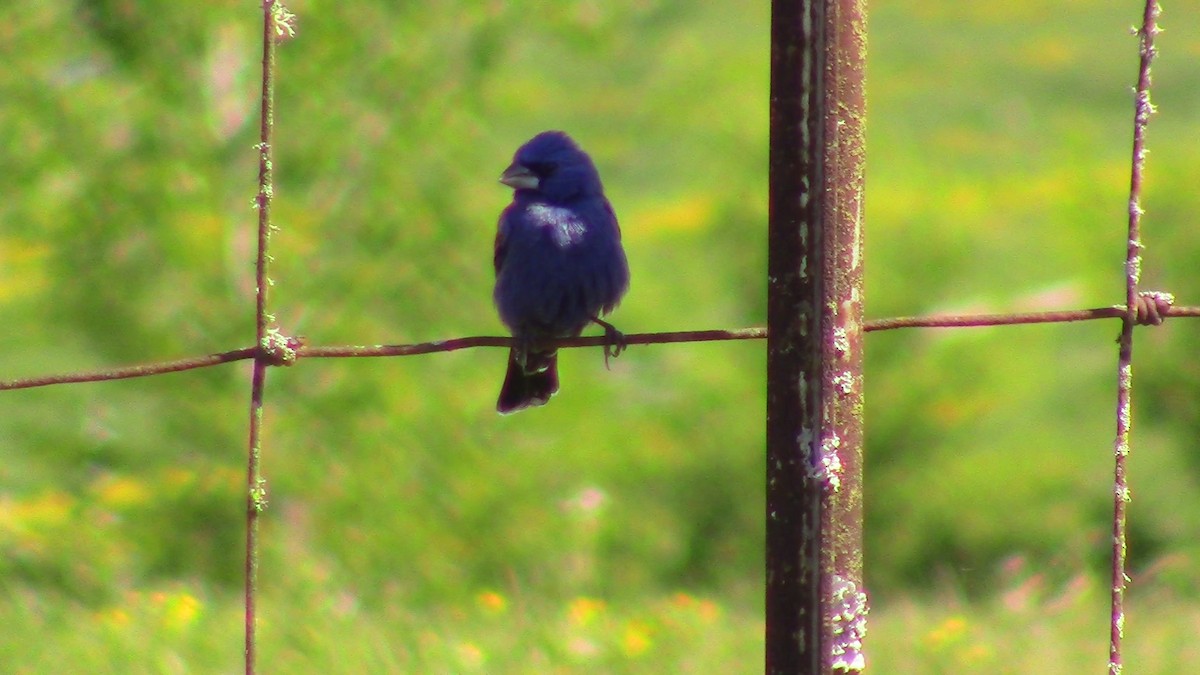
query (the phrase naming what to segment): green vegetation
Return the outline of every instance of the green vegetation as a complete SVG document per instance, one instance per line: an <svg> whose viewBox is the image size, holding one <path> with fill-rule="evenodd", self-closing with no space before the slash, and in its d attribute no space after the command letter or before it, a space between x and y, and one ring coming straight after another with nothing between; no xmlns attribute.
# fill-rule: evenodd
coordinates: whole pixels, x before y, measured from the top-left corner
<svg viewBox="0 0 1200 675"><path fill-rule="evenodd" d="M501 419L492 410L505 363L501 350L472 350L411 358L307 361L271 372L267 388L260 656L266 672L758 672L762 657L763 345L736 343L634 347L605 371L598 349L563 353L563 392L547 407ZM317 344L402 343L501 331L490 301L493 222L510 195L495 180L518 144L545 128L568 129L595 157L622 222L634 282L614 322L628 332L762 325L765 311L768 18L766 4L612 1L603 3L295 2L299 34L279 49L273 309L282 330ZM259 30L255 4L89 1L0 5L0 311L0 379L243 348L251 343ZM872 599L868 662L880 672L1099 673L1105 661L1116 323L872 334L867 341L867 570ZM1137 3L870 3L867 315L1099 306L1120 302L1136 40ZM3 393L0 454L0 672L233 672L241 661L241 590L248 368L241 364L160 377ZM1195 360L1200 321L1175 320L1137 335L1128 661L1132 672L1179 672L1196 663L1200 553L1200 371ZM1200 33L1186 21L1188 2L1168 5L1155 77L1143 282L1200 304L1200 249L1195 236L1200 180Z"/></svg>

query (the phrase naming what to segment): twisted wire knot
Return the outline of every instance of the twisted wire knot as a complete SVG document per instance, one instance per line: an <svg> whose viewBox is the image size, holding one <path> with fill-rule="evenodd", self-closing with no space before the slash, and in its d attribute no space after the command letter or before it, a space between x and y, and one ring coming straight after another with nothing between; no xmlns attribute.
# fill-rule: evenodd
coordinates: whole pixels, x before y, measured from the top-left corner
<svg viewBox="0 0 1200 675"><path fill-rule="evenodd" d="M1173 294L1159 291L1144 291L1139 293L1135 305L1135 314L1133 318L1135 325L1161 325L1169 314L1175 300Z"/></svg>

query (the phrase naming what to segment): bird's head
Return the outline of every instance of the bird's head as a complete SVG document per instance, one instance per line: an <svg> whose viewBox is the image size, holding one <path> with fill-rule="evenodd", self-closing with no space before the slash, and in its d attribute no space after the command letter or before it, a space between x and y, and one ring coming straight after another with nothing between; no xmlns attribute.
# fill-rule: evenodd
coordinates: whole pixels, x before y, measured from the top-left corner
<svg viewBox="0 0 1200 675"><path fill-rule="evenodd" d="M603 191L599 176L589 156L566 134L560 131L547 131L537 135L518 149L511 164L500 177L499 181L519 192L530 191L550 201L563 202L585 197L602 195Z"/></svg>

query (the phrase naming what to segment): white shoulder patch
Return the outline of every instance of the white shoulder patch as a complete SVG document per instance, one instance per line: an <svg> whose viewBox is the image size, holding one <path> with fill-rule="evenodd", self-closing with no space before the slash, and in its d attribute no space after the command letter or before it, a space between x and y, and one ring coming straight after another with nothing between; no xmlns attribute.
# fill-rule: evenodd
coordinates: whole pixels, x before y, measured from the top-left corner
<svg viewBox="0 0 1200 675"><path fill-rule="evenodd" d="M559 247L566 248L579 242L585 233L586 227L576 213L569 209L542 204L533 204L528 207L528 213L539 226L550 228L555 242Z"/></svg>

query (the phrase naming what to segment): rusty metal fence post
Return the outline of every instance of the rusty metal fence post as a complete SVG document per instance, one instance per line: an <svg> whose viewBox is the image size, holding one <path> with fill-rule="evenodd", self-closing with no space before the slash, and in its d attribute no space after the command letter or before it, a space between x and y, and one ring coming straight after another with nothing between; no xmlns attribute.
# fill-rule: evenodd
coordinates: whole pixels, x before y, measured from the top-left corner
<svg viewBox="0 0 1200 675"><path fill-rule="evenodd" d="M865 33L865 4L859 0L777 0L772 4L770 131L770 215L768 287L766 672L791 674L862 670L866 601L862 588L861 396L862 386L862 194Z"/></svg>

